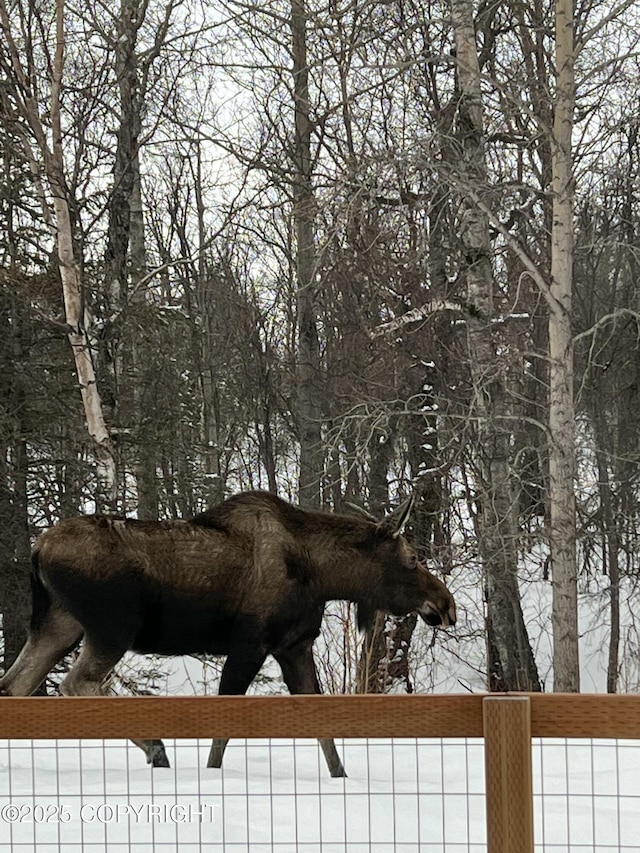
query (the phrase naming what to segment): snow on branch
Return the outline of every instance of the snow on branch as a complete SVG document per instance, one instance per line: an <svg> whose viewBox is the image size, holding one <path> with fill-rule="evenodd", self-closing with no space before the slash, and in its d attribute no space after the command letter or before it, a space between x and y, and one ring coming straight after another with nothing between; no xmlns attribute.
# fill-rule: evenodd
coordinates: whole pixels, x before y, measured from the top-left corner
<svg viewBox="0 0 640 853"><path fill-rule="evenodd" d="M448 311L467 316L478 314L471 307L460 302L447 300L439 300L427 303L373 329L370 333L371 340L394 332L395 332L409 324L426 319L434 314Z"/></svg>

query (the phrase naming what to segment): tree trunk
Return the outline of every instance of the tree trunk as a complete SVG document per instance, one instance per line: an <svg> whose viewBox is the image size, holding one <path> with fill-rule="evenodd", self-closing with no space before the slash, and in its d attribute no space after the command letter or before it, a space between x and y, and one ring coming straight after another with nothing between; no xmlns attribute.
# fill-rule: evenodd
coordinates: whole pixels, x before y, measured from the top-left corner
<svg viewBox="0 0 640 853"><path fill-rule="evenodd" d="M115 499L116 475L115 458L97 387L83 300L82 273L75 245L69 193L65 178L61 110L61 94L65 55L64 0L55 0L55 52L51 69L49 115L46 122L41 114L41 106L30 76L25 70L18 45L14 39L12 25L4 0L0 0L0 21L3 29L4 49L9 60L5 65L6 74L4 82L21 117L30 130L22 135L23 145L42 205L43 220L48 226L56 244L63 294L67 334L72 350L88 431L94 443L97 480L95 497L97 506L112 505ZM53 208L53 217L42 183L42 175L47 179ZM51 146L47 133L51 126ZM32 48L26 46L27 55Z"/></svg>
<svg viewBox="0 0 640 853"><path fill-rule="evenodd" d="M221 461L219 429L219 406L212 355L216 350L215 323L214 316L218 308L212 291L216 288L221 291L220 279L209 273L207 269L205 250L206 239L205 214L202 179L202 142L198 139L193 142L197 146L195 192L198 220L198 237L197 294L198 310L202 321L200 327L194 328L194 333L197 337L193 344L196 351L195 358L200 379L201 401L201 439L204 447L203 454L204 469L208 478L205 501L211 507L224 499L224 486Z"/></svg>
<svg viewBox="0 0 640 853"><path fill-rule="evenodd" d="M389 674L388 670L389 652L388 632L392 629L392 619L385 614L377 612L372 624L366 628L356 670L356 693L384 693L389 684ZM381 517L387 508L389 498L388 473L395 449L395 439L396 419L391 415L387 431L373 430L369 443L369 453L370 457L368 482L369 500L369 509L376 517Z"/></svg>
<svg viewBox="0 0 640 853"><path fill-rule="evenodd" d="M8 297L0 306L0 370L2 377L0 384L0 410L4 414L0 420L0 606L2 614L2 635L4 643L4 671L13 663L26 638L31 607L29 589L29 563L30 547L27 508L27 471L28 465L26 428L23 422L26 402L23 382L25 354L20 342L22 334L22 319L13 299Z"/></svg>
<svg viewBox="0 0 640 853"><path fill-rule="evenodd" d="M134 432L136 440L134 466L137 490L138 516L141 520L157 520L159 505L159 483L157 473L158 460L157 455L156 425L157 413L149 410L144 391L153 357L147 335L139 335L138 324L144 324L146 312L145 290L142 283L147 271L143 205L141 189L139 148L135 148L132 165L134 177L129 206L129 265L134 325L129 338L131 362L131 397L133 408Z"/></svg>
<svg viewBox="0 0 640 853"><path fill-rule="evenodd" d="M603 538L604 558L608 568L610 604L610 631L608 643L607 682L607 693L616 693L618 689L619 669L620 623L620 577L619 554L619 538L617 526L612 504L612 484L602 450L598 448L598 461L600 501L603 515Z"/></svg>
<svg viewBox="0 0 640 853"><path fill-rule="evenodd" d="M63 140L60 99L64 62L65 39L64 32L64 0L56 0L56 49L52 80L50 112L53 138L51 152L46 146L43 128L37 116L30 115L31 122L35 119L39 125L39 138L44 145L42 153L53 200L58 255L63 292L67 333L72 350L89 434L93 438L98 480L96 504L111 506L115 503L116 467L112 444L105 421L94 369L85 320L81 269L75 252L72 223L64 171Z"/></svg>
<svg viewBox="0 0 640 853"><path fill-rule="evenodd" d="M133 439L133 458L130 463L135 475L137 491L137 514L140 519L153 520L158 518L158 487L153 429L154 419L145 412L145 383L148 377L148 365L151 358L145 336L138 333L145 322L145 292L142 283L147 272L145 236L141 186L139 141L142 125L144 90L138 58L137 36L144 19L147 6L137 0L122 0L117 25L117 38L114 63L119 92L120 110L112 189L110 194L108 239L106 255L106 293L108 297L110 317L116 318L120 333L104 343L112 348L105 360L118 422Z"/></svg>
<svg viewBox="0 0 640 853"><path fill-rule="evenodd" d="M491 325L493 314L493 277L488 216L468 199L463 210L461 237L466 264L467 298L474 314L467 319L469 353L474 391L474 413L477 424L477 461L480 490L480 550L486 575L489 688L493 690L540 690L540 684L522 613L517 574L517 523L514 512L509 451L511 435L506 415L506 393L504 368L500 363L492 336ZM460 96L457 134L462 149L464 180L481 200L488 185L484 146L481 88L471 0L452 0L451 7L454 28Z"/></svg>
<svg viewBox="0 0 640 853"><path fill-rule="evenodd" d="M73 244L68 206L60 185L51 181L54 198L54 208L56 213L58 252L65 307L65 317L68 330L68 337L72 350L81 393L88 431L94 442L99 486L98 504L113 506L115 502L116 476L116 466L110 437L104 417L85 325L82 303L82 283L80 269L74 255Z"/></svg>
<svg viewBox="0 0 640 853"><path fill-rule="evenodd" d="M573 0L556 0L556 94L552 146L552 179L553 201L551 245L551 301L549 317L549 345L550 369L549 414L550 546L553 598L552 611L554 691L579 692L579 667L577 599L576 522L574 486L575 464L575 416L573 392L573 356L572 333L573 203L572 149L571 142L575 93L573 7Z"/></svg>
<svg viewBox="0 0 640 853"><path fill-rule="evenodd" d="M321 442L322 394L319 342L315 298L316 283L315 226L315 202L312 184L311 138L312 126L310 115L306 36L306 12L304 0L292 0L291 11L295 135L294 140L293 212L296 245L298 347L298 373L297 380L300 453L299 500L302 505L319 506L321 502L321 485L323 466L323 451Z"/></svg>

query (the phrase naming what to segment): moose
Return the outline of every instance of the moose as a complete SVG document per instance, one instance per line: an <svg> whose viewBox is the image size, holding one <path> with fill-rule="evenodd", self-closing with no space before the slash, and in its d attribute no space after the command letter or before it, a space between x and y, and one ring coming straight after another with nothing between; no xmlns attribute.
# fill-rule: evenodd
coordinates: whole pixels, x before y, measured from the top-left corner
<svg viewBox="0 0 640 853"><path fill-rule="evenodd" d="M126 651L172 655L204 653L227 656L220 678L219 694L244 694L269 654L277 660L290 693L321 693L311 647L319 633L326 601L340 599L355 602L361 630L372 624L377 610L401 616L414 611L430 626L453 626L456 619L455 601L447 586L427 570L401 533L414 502L410 498L379 522L370 516L330 513L296 507L268 492L240 493L192 519L154 522L98 514L66 519L41 534L32 553L32 613L28 638L19 656L0 681L0 695L25 696L35 691L55 664L84 640L78 657L61 684L62 695L93 695L102 693L104 681ZM152 766L169 766L162 740L137 741ZM320 740L331 776L346 775L332 739ZM226 740L213 740L207 766L221 767Z"/></svg>

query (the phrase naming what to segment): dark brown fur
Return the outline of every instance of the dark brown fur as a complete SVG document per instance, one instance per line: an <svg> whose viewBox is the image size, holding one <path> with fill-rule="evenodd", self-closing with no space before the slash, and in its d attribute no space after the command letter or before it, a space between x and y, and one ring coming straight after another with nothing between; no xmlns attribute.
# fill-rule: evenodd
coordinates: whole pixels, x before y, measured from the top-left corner
<svg viewBox="0 0 640 853"><path fill-rule="evenodd" d="M0 692L12 695L31 694L58 660L84 636L83 652L62 685L64 694L98 693L107 674L127 650L172 655L203 653L227 656L220 683L220 693L244 693L269 653L277 659L290 692L320 692L311 650L320 629L325 602L339 598L357 603L361 625L366 625L378 610L399 615L416 610L430 625L455 623L455 603L445 585L420 565L416 555L399 532L411 506L405 505L379 524L368 519L301 510L268 493L252 492L234 497L190 521L148 522L105 516L88 516L65 520L41 536L33 553L33 612L29 638L16 663L0 681ZM140 744L153 764L167 764L161 741ZM321 742L333 775L343 775L343 768L331 741ZM209 762L219 767L225 744L216 740Z"/></svg>

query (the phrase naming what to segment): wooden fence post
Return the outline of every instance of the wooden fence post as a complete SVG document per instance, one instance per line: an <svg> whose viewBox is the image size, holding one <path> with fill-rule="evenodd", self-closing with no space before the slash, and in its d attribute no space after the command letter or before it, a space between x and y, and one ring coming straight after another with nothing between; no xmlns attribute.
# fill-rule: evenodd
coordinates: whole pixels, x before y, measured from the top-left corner
<svg viewBox="0 0 640 853"><path fill-rule="evenodd" d="M483 723L485 743L485 763L488 853L534 853L530 702L528 697L492 696L483 698Z"/></svg>

